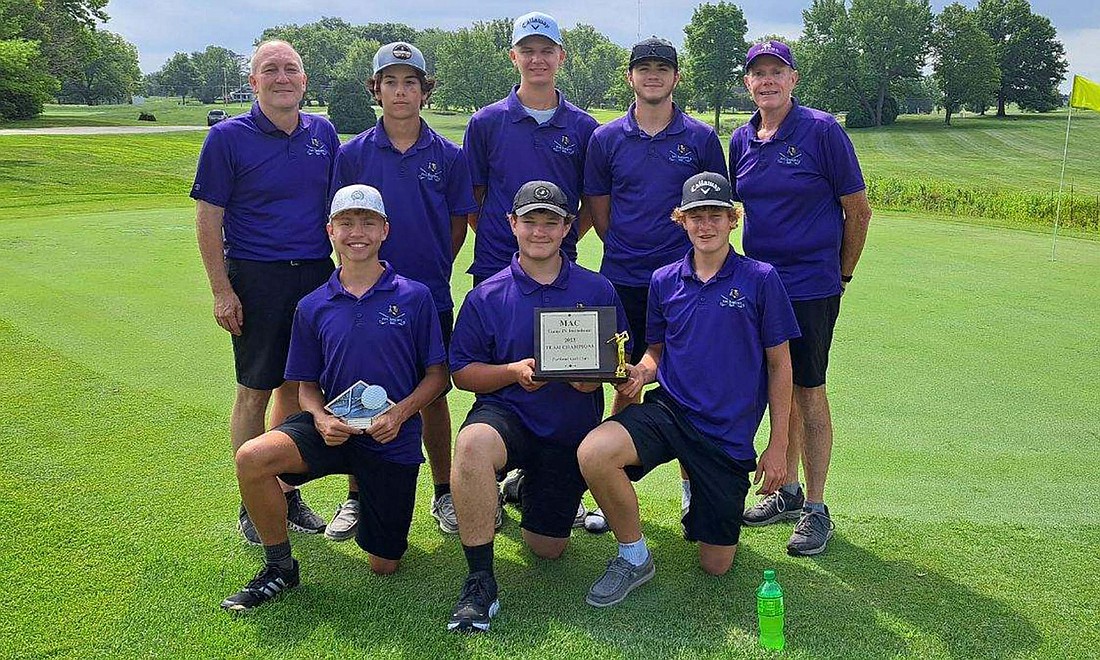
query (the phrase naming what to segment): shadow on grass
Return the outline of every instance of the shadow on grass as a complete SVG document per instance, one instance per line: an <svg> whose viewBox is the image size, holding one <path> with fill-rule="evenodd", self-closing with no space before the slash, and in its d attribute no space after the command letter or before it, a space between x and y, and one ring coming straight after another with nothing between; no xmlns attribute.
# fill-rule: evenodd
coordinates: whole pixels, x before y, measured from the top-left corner
<svg viewBox="0 0 1100 660"><path fill-rule="evenodd" d="M1002 657L1036 650L1041 640L1037 630L1005 604L910 562L886 560L837 536L826 555L814 560L770 557L755 550L775 541L762 534L745 535L733 571L717 579L699 570L695 548L681 540L678 528L646 525L646 533L659 569L656 577L618 606L598 610L583 604L584 593L616 550L613 537L575 533L563 561L545 561L513 546L519 543L519 524L513 518L497 538L496 569L502 607L489 635L466 636L447 633L445 624L466 572L458 539L447 537L432 552L411 546L397 575L383 578L370 574L364 555L339 551L319 538L296 543L303 566L303 585L279 601L237 621L255 630L255 643L266 651L300 649L322 636L339 648L361 649L364 653L443 657L485 654L513 657L570 657L766 656L756 645L755 591L764 568L777 567L786 593L788 654L815 657L879 657L943 652L952 657Z"/></svg>

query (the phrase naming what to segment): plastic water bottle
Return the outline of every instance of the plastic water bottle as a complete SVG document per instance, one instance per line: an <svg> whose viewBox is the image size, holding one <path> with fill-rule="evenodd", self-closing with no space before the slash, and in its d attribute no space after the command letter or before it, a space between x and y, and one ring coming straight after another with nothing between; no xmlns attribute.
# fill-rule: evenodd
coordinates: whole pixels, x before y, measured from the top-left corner
<svg viewBox="0 0 1100 660"><path fill-rule="evenodd" d="M769 569L764 571L764 581L757 590L757 603L760 643L764 648L772 650L783 650L785 643L783 631L784 619L784 602L781 588L775 578L775 570Z"/></svg>

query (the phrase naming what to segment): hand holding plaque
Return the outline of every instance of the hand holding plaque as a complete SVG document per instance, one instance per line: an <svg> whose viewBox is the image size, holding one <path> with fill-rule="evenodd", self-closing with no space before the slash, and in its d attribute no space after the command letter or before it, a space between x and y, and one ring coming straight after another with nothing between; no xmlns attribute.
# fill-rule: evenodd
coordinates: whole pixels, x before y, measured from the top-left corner
<svg viewBox="0 0 1100 660"><path fill-rule="evenodd" d="M376 385L370 385L360 380L354 384L326 405L325 409L349 426L359 429L367 429L372 425L374 418L380 415L394 405L394 401L389 400L387 392L383 387Z"/></svg>
<svg viewBox="0 0 1100 660"><path fill-rule="evenodd" d="M629 335L617 331L617 309L612 306L570 308L535 308L535 365L533 381L603 382L620 383L626 381L625 344Z"/></svg>

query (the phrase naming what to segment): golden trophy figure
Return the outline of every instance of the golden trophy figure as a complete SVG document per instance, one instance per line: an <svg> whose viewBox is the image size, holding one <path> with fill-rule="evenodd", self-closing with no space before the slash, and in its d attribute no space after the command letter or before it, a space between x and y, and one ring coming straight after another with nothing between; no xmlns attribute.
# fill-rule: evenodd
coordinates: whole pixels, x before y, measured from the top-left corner
<svg viewBox="0 0 1100 660"><path fill-rule="evenodd" d="M616 378L627 378L625 355L625 345L629 338L629 334L626 330L615 334L608 341L608 343L615 342L617 350L618 364L615 373Z"/></svg>

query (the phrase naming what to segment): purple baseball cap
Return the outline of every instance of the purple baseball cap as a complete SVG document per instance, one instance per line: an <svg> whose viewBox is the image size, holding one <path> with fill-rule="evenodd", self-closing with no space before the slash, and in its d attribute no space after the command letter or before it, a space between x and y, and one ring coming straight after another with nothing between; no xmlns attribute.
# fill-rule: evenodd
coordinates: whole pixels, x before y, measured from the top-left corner
<svg viewBox="0 0 1100 660"><path fill-rule="evenodd" d="M745 61L745 68L748 69L754 59L762 55L770 55L778 58L793 69L797 69L794 57L788 45L779 41L773 40L755 44L751 46L747 53Z"/></svg>

